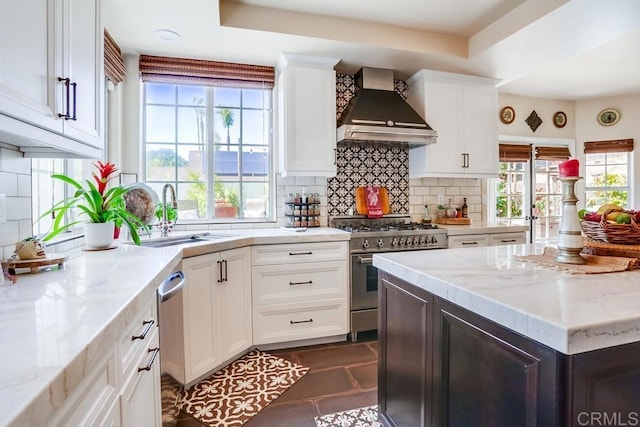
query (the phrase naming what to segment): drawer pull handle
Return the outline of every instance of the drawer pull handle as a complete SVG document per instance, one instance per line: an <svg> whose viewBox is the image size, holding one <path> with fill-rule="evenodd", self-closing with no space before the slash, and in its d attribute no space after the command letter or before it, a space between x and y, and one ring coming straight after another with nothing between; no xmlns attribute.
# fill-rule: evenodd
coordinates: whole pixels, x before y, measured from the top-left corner
<svg viewBox="0 0 640 427"><path fill-rule="evenodd" d="M516 239L501 239L502 244L503 243L507 243L516 242Z"/></svg>
<svg viewBox="0 0 640 427"><path fill-rule="evenodd" d="M479 243L476 241L472 242L462 242L462 245L476 245Z"/></svg>
<svg viewBox="0 0 640 427"><path fill-rule="evenodd" d="M290 257L291 256L302 255L312 255L312 251L307 251L309 252L289 252Z"/></svg>
<svg viewBox="0 0 640 427"><path fill-rule="evenodd" d="M142 322L143 326L146 326L140 335L132 335L132 341L134 341L138 339L143 340L144 340L152 327L154 323L154 320L148 320Z"/></svg>
<svg viewBox="0 0 640 427"><path fill-rule="evenodd" d="M290 287L291 286L300 285L311 284L313 283L312 280L307 280L309 281L299 282L289 282Z"/></svg>
<svg viewBox="0 0 640 427"><path fill-rule="evenodd" d="M290 324L294 324L307 323L312 323L313 321L313 319L307 319L309 320L296 321L290 320Z"/></svg>
<svg viewBox="0 0 640 427"><path fill-rule="evenodd" d="M156 347L157 348L149 349L148 350L149 353L153 353L150 359L145 367L138 367L138 372L145 371L150 371L155 360L160 350L160 349Z"/></svg>

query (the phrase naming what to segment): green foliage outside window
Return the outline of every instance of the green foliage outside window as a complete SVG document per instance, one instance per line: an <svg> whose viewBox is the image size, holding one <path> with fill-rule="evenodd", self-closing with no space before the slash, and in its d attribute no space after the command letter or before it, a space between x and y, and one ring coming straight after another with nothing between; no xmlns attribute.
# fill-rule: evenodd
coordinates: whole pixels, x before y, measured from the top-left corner
<svg viewBox="0 0 640 427"><path fill-rule="evenodd" d="M617 174L608 174L604 175L598 176L593 180L593 186L587 189L587 193L594 195L586 200L586 206L589 208L597 208L603 204L610 203L623 207L627 207L628 195L628 191L625 189L614 189L616 188L625 187L627 184L627 180L623 177ZM602 189L595 189L598 187L602 187Z"/></svg>

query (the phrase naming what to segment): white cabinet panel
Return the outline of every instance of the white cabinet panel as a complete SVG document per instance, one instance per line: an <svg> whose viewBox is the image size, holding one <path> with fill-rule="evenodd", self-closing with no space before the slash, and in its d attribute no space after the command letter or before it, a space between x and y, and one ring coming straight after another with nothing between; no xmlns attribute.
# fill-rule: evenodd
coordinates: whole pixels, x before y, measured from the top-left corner
<svg viewBox="0 0 640 427"><path fill-rule="evenodd" d="M421 70L409 79L408 101L438 133L437 142L430 145L412 148L409 153L411 177L495 177L498 171L498 121L496 80L492 79L426 70Z"/></svg>
<svg viewBox="0 0 640 427"><path fill-rule="evenodd" d="M490 236L490 246L495 246L515 244L526 244L526 234L523 230L523 232L515 232L492 234Z"/></svg>
<svg viewBox="0 0 640 427"><path fill-rule="evenodd" d="M478 247L484 247L489 246L489 235L485 234L479 234L475 235L468 235L448 236L448 248L451 249L455 248Z"/></svg>
<svg viewBox="0 0 640 427"><path fill-rule="evenodd" d="M312 263L326 261L346 261L348 254L348 242L342 241L335 242L301 243L270 245L260 245L252 247L252 265L265 265L299 263Z"/></svg>
<svg viewBox="0 0 640 427"><path fill-rule="evenodd" d="M276 91L278 148L279 152L279 170L283 177L290 176L335 176L336 172L335 154L336 142L336 129L335 72L334 67L340 59L319 57L287 53L283 53L278 65Z"/></svg>

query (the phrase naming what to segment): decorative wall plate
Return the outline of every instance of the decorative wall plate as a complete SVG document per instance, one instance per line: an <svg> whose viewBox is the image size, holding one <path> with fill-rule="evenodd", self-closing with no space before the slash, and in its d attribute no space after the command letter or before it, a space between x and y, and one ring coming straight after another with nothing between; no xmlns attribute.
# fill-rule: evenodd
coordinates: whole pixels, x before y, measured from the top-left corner
<svg viewBox="0 0 640 427"><path fill-rule="evenodd" d="M566 115L563 111L559 111L555 113L553 117L553 121L554 125L558 128L562 128L566 125L567 119Z"/></svg>
<svg viewBox="0 0 640 427"><path fill-rule="evenodd" d="M506 106L501 109L500 114L500 119L502 123L506 124L510 124L514 121L515 117L515 113L514 109L510 106Z"/></svg>
<svg viewBox="0 0 640 427"><path fill-rule="evenodd" d="M597 119L599 124L605 126L611 126L617 123L621 116L619 110L612 108L607 108L598 113Z"/></svg>

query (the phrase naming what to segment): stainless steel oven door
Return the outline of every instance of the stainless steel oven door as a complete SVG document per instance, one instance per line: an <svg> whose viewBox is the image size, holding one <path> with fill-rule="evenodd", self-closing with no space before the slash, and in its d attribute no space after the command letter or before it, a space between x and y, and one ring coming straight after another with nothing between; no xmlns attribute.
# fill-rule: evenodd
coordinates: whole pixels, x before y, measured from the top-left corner
<svg viewBox="0 0 640 427"><path fill-rule="evenodd" d="M351 257L351 310L357 310L377 308L378 304L378 269L372 265L372 254L353 254Z"/></svg>

